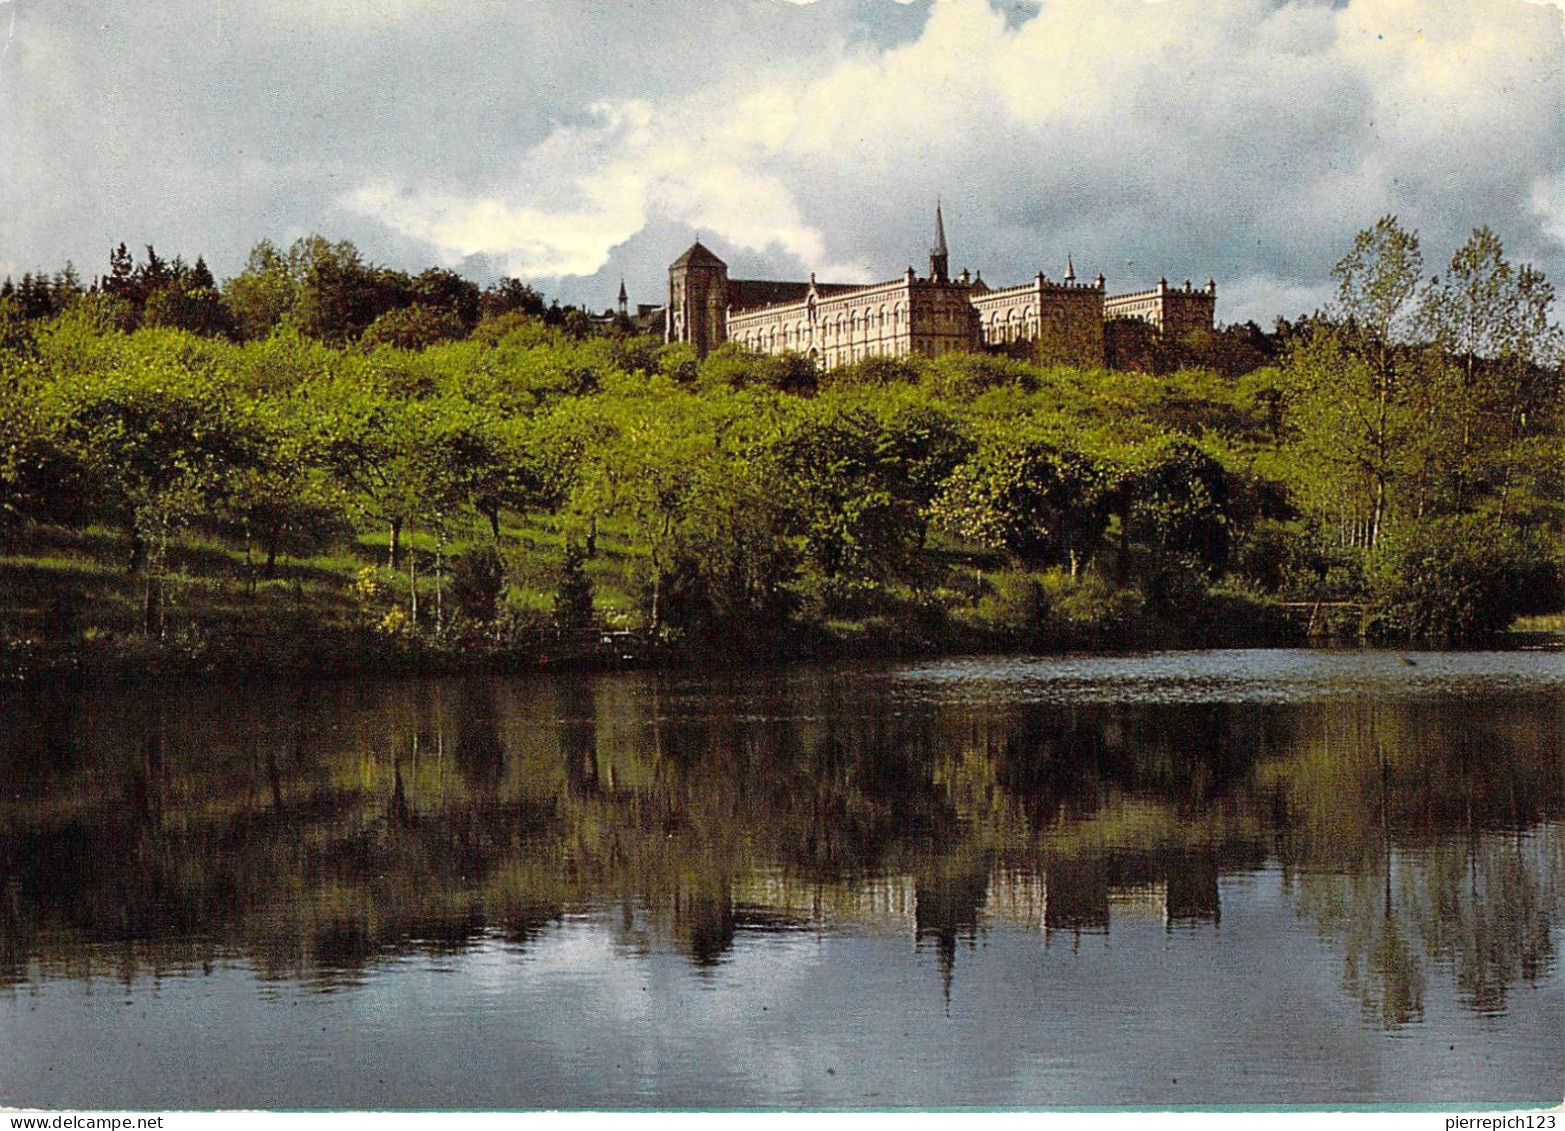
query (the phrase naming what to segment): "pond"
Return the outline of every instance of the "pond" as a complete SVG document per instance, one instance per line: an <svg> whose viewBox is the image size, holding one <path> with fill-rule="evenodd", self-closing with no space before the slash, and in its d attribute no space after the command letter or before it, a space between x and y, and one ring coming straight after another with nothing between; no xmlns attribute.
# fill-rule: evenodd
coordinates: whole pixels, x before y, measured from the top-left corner
<svg viewBox="0 0 1565 1131"><path fill-rule="evenodd" d="M1124 657L984 658L702 673L647 672L260 687L29 689L0 705L0 1106L131 1109L1152 1107L1275 1104L1557 1104L1565 1094L1565 994L1558 969L1565 912L1565 653L1415 653L1226 650Z"/></svg>

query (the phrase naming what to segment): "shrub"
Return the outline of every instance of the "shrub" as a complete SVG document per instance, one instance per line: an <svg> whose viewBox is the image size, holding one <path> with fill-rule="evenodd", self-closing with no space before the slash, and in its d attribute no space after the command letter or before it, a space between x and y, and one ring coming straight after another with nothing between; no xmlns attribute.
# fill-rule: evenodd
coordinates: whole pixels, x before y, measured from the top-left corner
<svg viewBox="0 0 1565 1131"><path fill-rule="evenodd" d="M591 626L593 614L593 587L585 569L586 552L579 544L572 542L567 545L559 573L554 602L554 620L557 627L563 630L576 630Z"/></svg>
<svg viewBox="0 0 1565 1131"><path fill-rule="evenodd" d="M1024 639L1035 638L1048 620L1049 604L1038 575L1015 570L1008 570L992 574L985 578L982 592L969 619L988 631Z"/></svg>
<svg viewBox="0 0 1565 1131"><path fill-rule="evenodd" d="M1512 533L1476 516L1417 522L1391 532L1369 559L1368 578L1374 615L1387 633L1440 644L1468 644L1482 641L1505 629L1528 603L1532 591L1551 582L1556 570Z"/></svg>
<svg viewBox="0 0 1565 1131"><path fill-rule="evenodd" d="M498 602L505 584L505 567L500 555L492 545L484 544L453 560L451 574L452 595L460 615L467 619L484 622L494 619Z"/></svg>

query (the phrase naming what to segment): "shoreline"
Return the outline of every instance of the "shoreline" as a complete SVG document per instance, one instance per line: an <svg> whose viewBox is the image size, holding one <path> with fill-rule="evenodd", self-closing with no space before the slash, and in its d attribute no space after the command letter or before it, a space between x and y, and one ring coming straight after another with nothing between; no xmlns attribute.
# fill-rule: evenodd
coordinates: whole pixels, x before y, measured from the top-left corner
<svg viewBox="0 0 1565 1131"><path fill-rule="evenodd" d="M1335 651L1502 651L1565 651L1565 631L1509 630L1479 644L1463 646L1405 642L1368 642L1347 637L1259 632L1162 639L1060 640L1030 643L985 638L973 632L942 640L887 637L853 638L801 632L785 646L724 651L691 643L638 641L627 651L622 637L590 651L570 655L426 645L392 650L374 639L357 641L358 647L299 649L297 640L276 640L243 652L220 652L211 646L194 651L178 642L138 639L69 644L28 641L0 652L0 695L25 694L29 688L141 683L161 688L174 683L209 685L227 681L241 688L279 679L290 683L350 680L671 670L699 673L717 670L772 669L815 664L987 656L992 657L1105 656L1266 648Z"/></svg>

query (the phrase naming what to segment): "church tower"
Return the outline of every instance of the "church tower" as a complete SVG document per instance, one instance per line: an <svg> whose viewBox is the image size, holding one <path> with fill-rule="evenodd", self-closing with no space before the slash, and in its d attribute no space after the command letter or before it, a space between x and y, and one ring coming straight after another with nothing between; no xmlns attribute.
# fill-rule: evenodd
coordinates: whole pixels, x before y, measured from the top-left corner
<svg viewBox="0 0 1565 1131"><path fill-rule="evenodd" d="M941 206L937 199L936 219L936 235L935 244L930 253L930 279L935 283L949 283L949 255L943 225Z"/></svg>
<svg viewBox="0 0 1565 1131"><path fill-rule="evenodd" d="M727 264L697 241L669 268L669 298L666 340L670 342L687 342L693 345L701 358L726 340L726 318L728 302L728 285Z"/></svg>

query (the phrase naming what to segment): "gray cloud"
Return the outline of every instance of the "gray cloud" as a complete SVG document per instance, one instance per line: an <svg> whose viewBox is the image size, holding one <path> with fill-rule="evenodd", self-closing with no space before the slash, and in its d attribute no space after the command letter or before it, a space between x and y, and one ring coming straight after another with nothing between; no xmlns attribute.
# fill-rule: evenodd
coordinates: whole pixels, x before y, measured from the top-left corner
<svg viewBox="0 0 1565 1131"><path fill-rule="evenodd" d="M219 274L234 271L255 239L287 240L313 230L355 240L370 258L412 268L437 260L479 275L511 270L568 299L605 306L623 274L636 300L658 299L667 262L698 232L741 273L884 278L923 257L934 196L944 197L954 257L997 283L1060 269L1068 252L1083 273L1105 272L1113 289L1216 275L1223 320L1299 313L1325 296L1327 272L1358 230L1389 210L1422 232L1433 270L1475 224L1493 225L1514 257L1565 270L1565 25L1559 5L1521 0L1050 0L996 10L982 0L578 4L450 3L439 0L265 0L198 5L12 1L18 33L0 68L0 271L56 266L67 257L91 274L118 239L208 258Z"/></svg>

